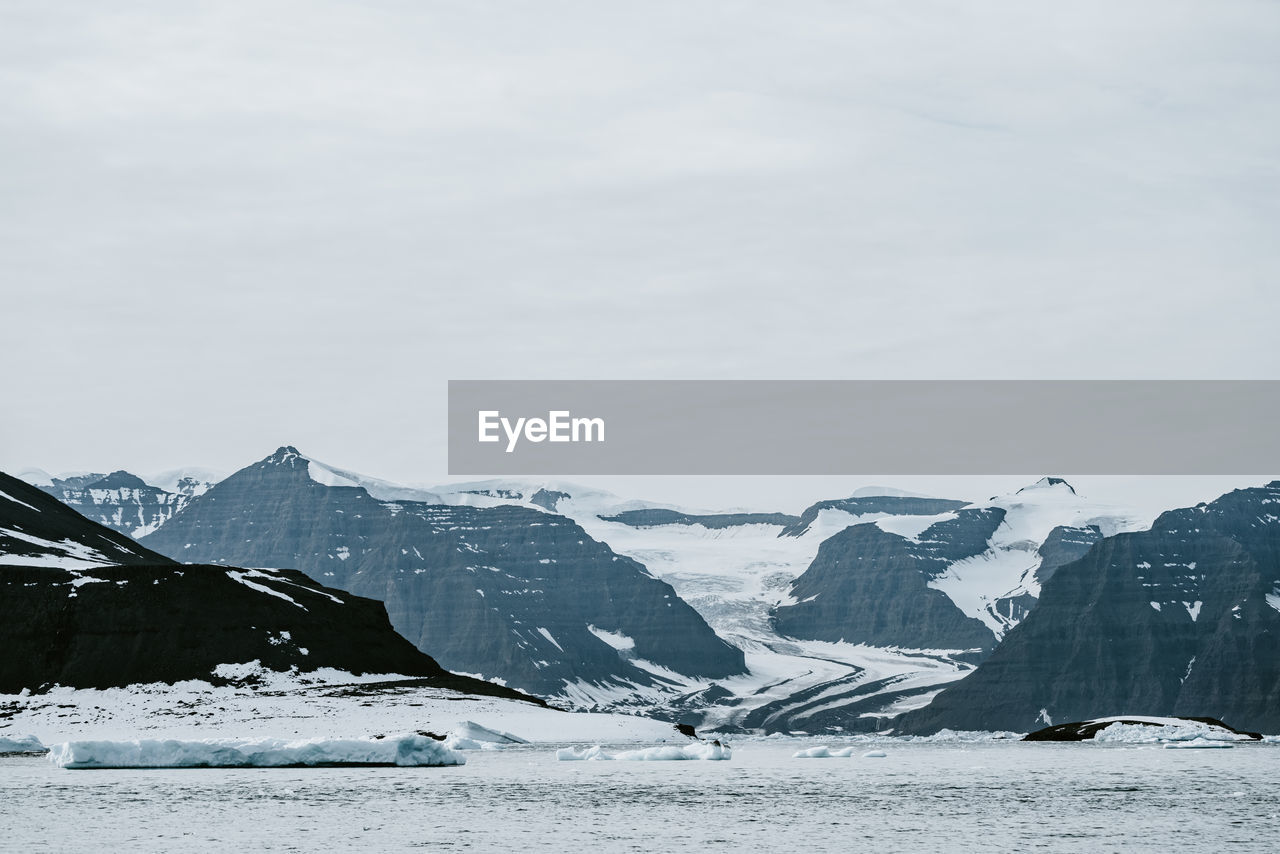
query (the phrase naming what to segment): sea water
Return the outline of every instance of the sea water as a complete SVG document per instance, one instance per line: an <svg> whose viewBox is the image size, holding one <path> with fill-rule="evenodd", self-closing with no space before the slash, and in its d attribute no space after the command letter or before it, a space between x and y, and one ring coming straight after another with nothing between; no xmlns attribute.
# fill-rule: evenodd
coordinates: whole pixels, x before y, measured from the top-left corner
<svg viewBox="0 0 1280 854"><path fill-rule="evenodd" d="M1156 745L1126 746L1000 742L949 744L883 741L863 744L848 758L796 759L794 752L817 745L848 746L836 740L740 740L728 762L558 762L553 745L468 753L466 766L454 768L215 769L66 771L41 758L0 758L0 851L375 851L390 850L660 852L732 850L819 852L999 852L1004 851L1275 852L1280 845L1280 745L1248 744L1225 750L1165 750ZM881 759L863 756L871 749L885 752Z"/></svg>

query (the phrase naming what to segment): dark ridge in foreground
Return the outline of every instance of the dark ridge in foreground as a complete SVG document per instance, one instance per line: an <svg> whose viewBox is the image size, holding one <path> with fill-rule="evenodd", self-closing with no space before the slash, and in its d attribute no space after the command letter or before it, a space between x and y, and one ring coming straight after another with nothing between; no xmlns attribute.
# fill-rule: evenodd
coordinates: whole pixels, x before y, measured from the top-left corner
<svg viewBox="0 0 1280 854"><path fill-rule="evenodd" d="M376 499L362 486L326 486L323 467L288 446L218 483L144 541L177 559L203 563L297 568L327 584L385 602L393 626L418 647L452 670L495 677L528 692L554 697L569 686L667 685L652 664L690 676L718 679L746 672L743 652L717 636L705 620L666 583L651 575L642 564L607 547L569 518L521 506L471 507Z"/></svg>
<svg viewBox="0 0 1280 854"><path fill-rule="evenodd" d="M117 688L135 684L200 680L223 684L239 677L230 671L214 672L222 666L256 663L265 670L311 672L325 667L358 675L381 674L422 678L439 687L479 695L543 702L505 687L450 673L394 631L381 602L325 587L297 571L178 564L85 517L40 490L0 472L0 693L40 692L56 685L77 688Z"/></svg>
<svg viewBox="0 0 1280 854"><path fill-rule="evenodd" d="M0 693L43 690L56 685L80 688L114 688L140 683L171 683L194 679L218 683L230 681L213 674L218 665L258 662L266 670L308 672L328 667L358 675L384 673L429 679L434 686L475 694L531 700L527 695L491 683L452 674L393 631L382 603L323 587L299 572L245 570L203 565L177 567L170 565L106 566L81 571L40 567L0 566L0 611L7 617L0 625Z"/></svg>

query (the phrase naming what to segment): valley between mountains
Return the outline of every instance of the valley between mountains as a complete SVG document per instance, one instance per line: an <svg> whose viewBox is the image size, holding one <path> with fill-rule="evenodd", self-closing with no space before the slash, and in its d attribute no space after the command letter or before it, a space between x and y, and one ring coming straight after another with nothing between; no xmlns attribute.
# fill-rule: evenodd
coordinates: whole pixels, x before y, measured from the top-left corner
<svg viewBox="0 0 1280 854"><path fill-rule="evenodd" d="M496 691L578 710L632 713L724 732L934 732L942 728L1027 731L1051 722L1117 713L1211 715L1248 729L1280 731L1280 649L1280 485L1239 490L1206 505L1146 519L1081 495L1063 478L1044 478L1010 494L975 503L874 488L787 512L715 512L632 500L563 482L489 481L424 488L397 485L322 463L288 445L224 478L194 469L143 478L124 471L53 476L30 470L2 485L0 535L7 608L42 614L66 606L24 584L79 598L69 637L106 618L131 632L148 619L128 593L147 580L157 596L178 576L205 607L182 617L220 634L229 653L224 661L183 661L182 674L158 672L146 681L170 681L232 662L256 661L269 672L305 671L311 655L345 671L463 679L472 693ZM106 533L90 539L94 567L146 565L146 570L92 569L93 582L71 564L87 545L63 545L58 532L35 533L21 506L42 506L33 496L57 501ZM102 664L75 650L66 659L8 673L3 691L47 685L108 688ZM259 615L237 598L256 589L283 608ZM175 639L160 629L134 639L136 649L169 647ZM383 618L359 604L371 600L386 608ZM66 573L46 583L38 572ZM337 647L357 650L341 661Z"/></svg>

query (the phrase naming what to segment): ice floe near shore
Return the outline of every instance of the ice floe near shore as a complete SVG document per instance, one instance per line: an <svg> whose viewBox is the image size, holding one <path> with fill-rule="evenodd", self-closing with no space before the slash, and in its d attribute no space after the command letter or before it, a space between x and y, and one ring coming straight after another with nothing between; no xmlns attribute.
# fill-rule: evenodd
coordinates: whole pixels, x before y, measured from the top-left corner
<svg viewBox="0 0 1280 854"><path fill-rule="evenodd" d="M446 746L455 750L499 750L512 746L530 744L528 740L504 731L491 729L471 721L463 721L448 733L444 741Z"/></svg>
<svg viewBox="0 0 1280 854"><path fill-rule="evenodd" d="M820 745L813 747L800 750L793 754L793 758L843 758L852 757L856 751L856 747L848 747L832 750L827 745Z"/></svg>
<svg viewBox="0 0 1280 854"><path fill-rule="evenodd" d="M50 746L49 761L66 769L150 768L318 767L333 766L452 766L465 764L466 758L440 741L422 735L404 735L377 739L307 739L290 741L268 738L241 740L234 739L101 741L73 741Z"/></svg>
<svg viewBox="0 0 1280 854"><path fill-rule="evenodd" d="M846 758L853 757L857 751L856 747L851 746L832 750L829 746L821 745L800 750L793 754L793 758L807 759L812 758ZM888 755L882 750L871 750L861 754L863 758L884 758Z"/></svg>
<svg viewBox="0 0 1280 854"><path fill-rule="evenodd" d="M564 748L557 751L556 756L559 761L671 761L702 760L721 761L731 759L732 751L728 745L717 742L699 742L680 746L676 745L658 746L640 749L626 750L610 755L599 745L588 748Z"/></svg>
<svg viewBox="0 0 1280 854"><path fill-rule="evenodd" d="M0 736L0 754L11 754L44 753L47 748L33 735L25 735L23 736Z"/></svg>
<svg viewBox="0 0 1280 854"><path fill-rule="evenodd" d="M1254 740L1250 735L1233 731L1214 725L1185 719L1169 718L1138 722L1116 721L1109 724L1095 734L1092 739L1095 743L1130 744L1157 744L1192 743L1225 744Z"/></svg>
<svg viewBox="0 0 1280 854"><path fill-rule="evenodd" d="M1188 741L1172 742L1168 742L1163 745L1165 749L1180 749L1231 748L1235 745L1228 741L1213 741L1202 737L1198 737Z"/></svg>

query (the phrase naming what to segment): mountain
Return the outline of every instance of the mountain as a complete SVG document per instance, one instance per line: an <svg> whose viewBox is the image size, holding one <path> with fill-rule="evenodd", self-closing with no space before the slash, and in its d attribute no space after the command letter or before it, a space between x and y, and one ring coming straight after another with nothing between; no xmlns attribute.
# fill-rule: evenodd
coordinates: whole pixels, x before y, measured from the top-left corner
<svg viewBox="0 0 1280 854"><path fill-rule="evenodd" d="M799 517L778 513L741 513L695 514L660 508L623 511L614 515L598 517L607 522L617 522L637 528L659 527L666 525L699 525L711 530L731 528L747 525L775 525L789 527L799 522ZM560 493L561 497L571 497L567 494ZM536 492L532 500L539 498Z"/></svg>
<svg viewBox="0 0 1280 854"><path fill-rule="evenodd" d="M1062 479L1046 478L1013 494L974 504L873 488L850 497L816 502L797 517L781 513L710 512L632 501L564 482L497 480L432 488L447 500L533 507L535 496L555 494L555 511L570 517L594 538L635 559L671 586L724 638L744 651L748 674L727 679L686 681L676 697L631 697L648 712L705 727L776 731L875 730L905 710L927 704L943 687L964 676L1034 604L1042 580L1108 532L1135 524L1123 512L1082 498ZM849 572L850 560L865 571Z"/></svg>
<svg viewBox="0 0 1280 854"><path fill-rule="evenodd" d="M1007 630L1024 618L1036 601L1041 586L1062 564L1078 557L1104 535L1135 524L1126 514L1082 499L1065 480L1046 478L1011 495L935 514L901 518L890 517L848 526L823 542L812 564L791 586L791 602L779 605L773 616L776 631L789 637L919 649L970 651L980 655L993 649Z"/></svg>
<svg viewBox="0 0 1280 854"><path fill-rule="evenodd" d="M665 583L652 576L643 565L594 540L574 521L541 508L485 500L493 506L452 505L377 497L356 478L313 461L288 446L234 474L191 502L157 531L142 538L147 546L182 561L295 568L342 589L384 601L395 628L450 669L498 678L523 690L585 704L643 689L664 690L684 678L723 678L744 672L743 653L723 640Z"/></svg>
<svg viewBox="0 0 1280 854"><path fill-rule="evenodd" d="M619 511L596 498L581 500L570 485L564 487L569 494L556 508L616 551L634 558L673 587L724 638L743 650L749 673L729 679L688 683L683 694L657 702L645 711L697 726L724 730L805 731L871 731L906 708L926 702L945 685L971 671L972 665L948 653L796 638L780 635L770 621L773 608L790 601L790 586L811 565L825 540L862 519L889 518L886 510L938 510L938 504L887 503L858 516L835 507L846 499L821 503L802 530L783 535L800 517L778 513L716 513L660 508ZM899 524L920 524L917 517L894 517ZM529 495L529 488L511 488L512 492ZM941 506L964 506L957 500Z"/></svg>
<svg viewBox="0 0 1280 854"><path fill-rule="evenodd" d="M140 683L230 679L247 665L268 670L310 672L326 667L355 674L380 673L419 677L441 687L489 695L512 696L516 693L488 683L452 675L393 631L381 603L323 587L302 574L212 566L183 566L81 515L35 487L0 472L0 642L0 694L42 690L55 684L79 688L108 688Z"/></svg>
<svg viewBox="0 0 1280 854"><path fill-rule="evenodd" d="M1056 722L1086 720L1106 715L1210 716L1247 730L1280 733L1280 483L1233 491L1210 503L1163 513L1147 531L1122 533L1102 539L1078 559L1060 566L1044 583L1038 605L975 672L938 695L928 707L904 715L898 723L903 731L928 733L942 728L1027 731Z"/></svg>
<svg viewBox="0 0 1280 854"><path fill-rule="evenodd" d="M819 501L805 509L798 520L788 525L780 532L780 536L800 536L807 532L820 516L835 511L865 521L892 516L926 516L940 514L963 507L969 502L909 495L861 494L849 498Z"/></svg>
<svg viewBox="0 0 1280 854"><path fill-rule="evenodd" d="M140 537L155 530L167 521L193 497L203 493L211 484L183 471L166 473L160 477L167 486L159 486L121 469L110 474L86 473L51 476L37 470L29 470L22 473L24 479L89 518L116 531L135 537Z"/></svg>

